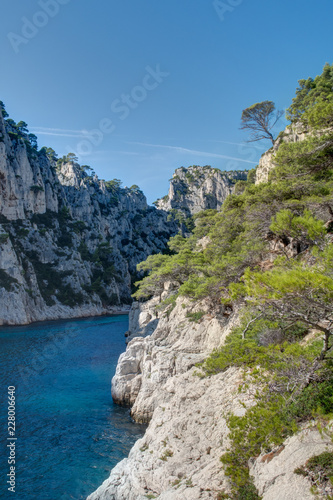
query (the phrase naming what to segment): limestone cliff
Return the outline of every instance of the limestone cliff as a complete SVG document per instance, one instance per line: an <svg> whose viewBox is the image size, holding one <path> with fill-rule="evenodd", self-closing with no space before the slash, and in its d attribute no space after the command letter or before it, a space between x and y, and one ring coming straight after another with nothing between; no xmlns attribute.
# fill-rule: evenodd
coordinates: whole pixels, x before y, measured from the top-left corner
<svg viewBox="0 0 333 500"><path fill-rule="evenodd" d="M194 366L222 343L232 327L238 322L238 314L222 308L212 311L208 303L193 304L183 299L177 299L176 307L167 315L155 316L156 298L147 303L133 306L129 333L135 334L149 330L149 322L153 333L149 336L133 337L129 343L126 352L120 356L115 377L112 381L112 394L115 401L132 407L131 414L136 421L150 423L143 438L137 441L127 458L123 460L112 470L109 478L93 493L89 496L87 500L144 500L148 498L163 500L200 500L217 499L222 492L227 496L230 486L219 458L228 448L229 444L226 417L229 413L242 417L255 401L253 387L245 389L242 369L232 367L222 373L209 377L199 378L200 370ZM250 464L250 471L254 482L263 500L301 500L314 498L309 480L294 473L295 468L302 466L309 457L333 449L330 437L310 424L270 454L262 454ZM198 322L192 322L189 314L200 310L203 314Z"/></svg>
<svg viewBox="0 0 333 500"><path fill-rule="evenodd" d="M149 254L163 250L169 237L177 232L177 224L167 220L166 213L148 205L145 197L137 186L122 189L117 181L106 182L90 175L74 161L56 161L42 150L38 152L31 144L27 132L21 130L10 120L4 120L0 114L0 324L24 324L32 321L92 315L112 310L130 302L131 277L135 276L136 264L146 258Z"/></svg>
<svg viewBox="0 0 333 500"><path fill-rule="evenodd" d="M157 208L166 211L180 211L184 216L188 217L202 210L209 209L220 209L227 196L233 192L235 183L239 180L246 180L247 176L247 171L237 171L227 172L208 166L203 167L197 166L186 168L182 167L177 169L170 180L170 186L168 195L156 201Z"/></svg>

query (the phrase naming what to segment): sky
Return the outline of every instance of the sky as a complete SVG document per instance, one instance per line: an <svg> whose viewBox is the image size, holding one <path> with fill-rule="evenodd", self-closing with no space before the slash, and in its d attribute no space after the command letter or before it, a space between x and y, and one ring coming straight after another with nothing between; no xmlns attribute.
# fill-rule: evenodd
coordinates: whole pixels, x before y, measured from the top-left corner
<svg viewBox="0 0 333 500"><path fill-rule="evenodd" d="M151 203L168 192L169 180L176 168L194 165L209 165L224 170L251 169L257 164L261 154L271 146L269 141L247 143L248 133L239 129L242 110L257 102L273 100L278 110L290 106L299 79L320 75L325 62L332 64L333 32L332 28L333 6L332 0L233 0L44 0L16 0L2 2L0 34L1 60L0 96L11 118L28 122L29 132L37 134L39 147L50 146L61 156L70 152L76 153L81 164L90 165L101 179L122 179L124 186L139 185ZM282 117L276 129L276 134L289 123Z"/></svg>

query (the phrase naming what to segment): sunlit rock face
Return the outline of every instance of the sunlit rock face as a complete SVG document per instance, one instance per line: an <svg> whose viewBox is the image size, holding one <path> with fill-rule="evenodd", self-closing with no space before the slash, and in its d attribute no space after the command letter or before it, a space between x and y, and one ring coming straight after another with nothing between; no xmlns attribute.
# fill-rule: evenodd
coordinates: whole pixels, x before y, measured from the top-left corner
<svg viewBox="0 0 333 500"><path fill-rule="evenodd" d="M167 219L168 214L148 205L145 196L137 186L122 189L117 181L105 182L74 162L58 162L31 147L28 136L23 133L19 134L14 126L2 118L0 114L0 324L21 324L33 321L94 315L117 310L130 302L131 280L135 277L136 265L152 253L162 251L166 246L167 240L179 230L177 224Z"/></svg>
<svg viewBox="0 0 333 500"><path fill-rule="evenodd" d="M227 196L233 192L234 186L237 181L247 179L247 171L235 171L227 172L208 166L193 166L188 168L183 167L176 169L170 182L170 186L168 195L156 201L157 208L166 211L179 210L186 216L190 216L206 209L220 209Z"/></svg>

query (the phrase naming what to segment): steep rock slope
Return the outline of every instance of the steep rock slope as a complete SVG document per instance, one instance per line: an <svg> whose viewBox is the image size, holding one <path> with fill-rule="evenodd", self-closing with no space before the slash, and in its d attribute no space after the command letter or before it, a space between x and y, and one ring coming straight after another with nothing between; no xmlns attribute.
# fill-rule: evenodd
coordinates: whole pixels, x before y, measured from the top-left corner
<svg viewBox="0 0 333 500"><path fill-rule="evenodd" d="M151 336L141 337L136 336L129 342L126 352L121 355L117 367L116 373L112 381L112 397L116 403L132 406L131 415L137 422L149 422L160 399L161 394L160 389L172 376L184 373L197 363L201 361L215 348L219 347L222 343L237 319L236 315L232 316L233 320L230 320L229 315L222 306L219 310L212 311L209 302L203 301L194 306L187 300L179 299L170 314L161 313L159 318L155 317L156 298L144 305L138 319L144 322L149 312L152 318L148 324L143 325L147 331L150 325L154 331ZM200 322L191 321L187 315L199 311L202 316ZM138 330L136 325L131 322L129 332Z"/></svg>
<svg viewBox="0 0 333 500"><path fill-rule="evenodd" d="M89 500L142 500L150 496L161 499L215 499L218 492L227 487L227 482L218 459L227 445L228 428L222 414L232 411L239 415L245 414L244 405L251 404L252 397L246 392L236 396L242 381L241 370L233 369L212 379L200 379L194 366L197 362L202 361L213 348L220 346L232 326L237 320L237 313L229 317L223 307L213 315L207 303L198 304L195 309L189 302L179 299L169 315L161 315L153 334L147 337L135 337L129 342L126 352L120 357L116 374L112 382L112 392L114 400L120 403L133 405L131 413L133 418L140 422L151 422L144 437L135 444L128 458L119 463L112 472L110 477L96 492L89 496ZM139 307L135 305L129 332L147 328L147 315L152 313L156 304L155 299ZM187 314L198 309L206 312L199 323L190 321Z"/></svg>
<svg viewBox="0 0 333 500"><path fill-rule="evenodd" d="M145 500L152 497L161 500L217 500L218 492L229 489L219 458L228 445L228 429L223 415L230 411L240 416L245 412L244 405L251 405L251 395L244 393L238 395L238 390L242 383L241 373L237 370L231 369L211 380L205 379L200 380L192 367L188 372L170 377L168 381L158 387L159 401L144 437L136 442L128 457L119 463L112 471L110 476L99 489L89 496L87 500Z"/></svg>
<svg viewBox="0 0 333 500"><path fill-rule="evenodd" d="M106 182L90 175L74 161L56 161L42 150L38 152L31 144L27 133L18 129L10 120L4 120L0 114L0 324L21 324L33 321L98 314L130 301L131 276L135 275L137 263L145 259L149 254L163 250L169 237L177 232L177 224L167 220L167 214L147 205L146 198L137 186L122 189L117 181Z"/></svg>
<svg viewBox="0 0 333 500"><path fill-rule="evenodd" d="M114 400L119 403L132 406L131 415L138 422L149 422L149 426L143 438L137 441L127 458L123 460L112 470L109 478L93 493L89 496L87 500L143 500L147 498L155 498L161 500L200 500L217 499L222 492L228 497L230 485L220 461L221 455L226 452L230 444L228 437L229 431L226 420L228 414L242 416L255 402L255 392L254 387L244 385L243 370L234 367L211 377L199 378L200 370L193 365L204 359L211 350L220 346L231 329L238 321L237 311L229 316L223 308L213 314L206 303L197 304L194 309L192 304L179 298L170 315L159 317L157 327L153 314L156 304L156 298L146 304L134 304L129 333L143 332L151 327L155 332L149 337L132 337L125 353L120 356L116 374L112 381L112 392ZM333 450L330 436L310 425L296 435L287 439L284 445L268 454L264 453L251 462L250 471L255 484L264 500L301 500L314 498L310 491L311 484L307 478L294 474L295 468L302 466L310 456ZM206 312L198 323L190 321L188 313L199 310Z"/></svg>

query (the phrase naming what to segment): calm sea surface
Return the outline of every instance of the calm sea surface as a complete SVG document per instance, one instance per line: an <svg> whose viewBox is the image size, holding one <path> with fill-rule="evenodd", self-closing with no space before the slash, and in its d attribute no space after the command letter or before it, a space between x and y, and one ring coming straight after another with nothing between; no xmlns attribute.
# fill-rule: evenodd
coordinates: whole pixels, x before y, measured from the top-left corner
<svg viewBox="0 0 333 500"><path fill-rule="evenodd" d="M124 334L128 326L128 316L115 316L66 321L40 323L24 327L14 327L0 328L1 396L1 453L0 498L22 500L83 500L108 477L111 469L126 455L136 440L143 435L145 428L132 422L128 410L113 404L110 392L110 380L114 374L118 357L125 349ZM8 386L15 386L16 407L15 452L16 493L6 490L10 485L6 483L9 471L8 458L10 450L8 446L7 413Z"/></svg>

